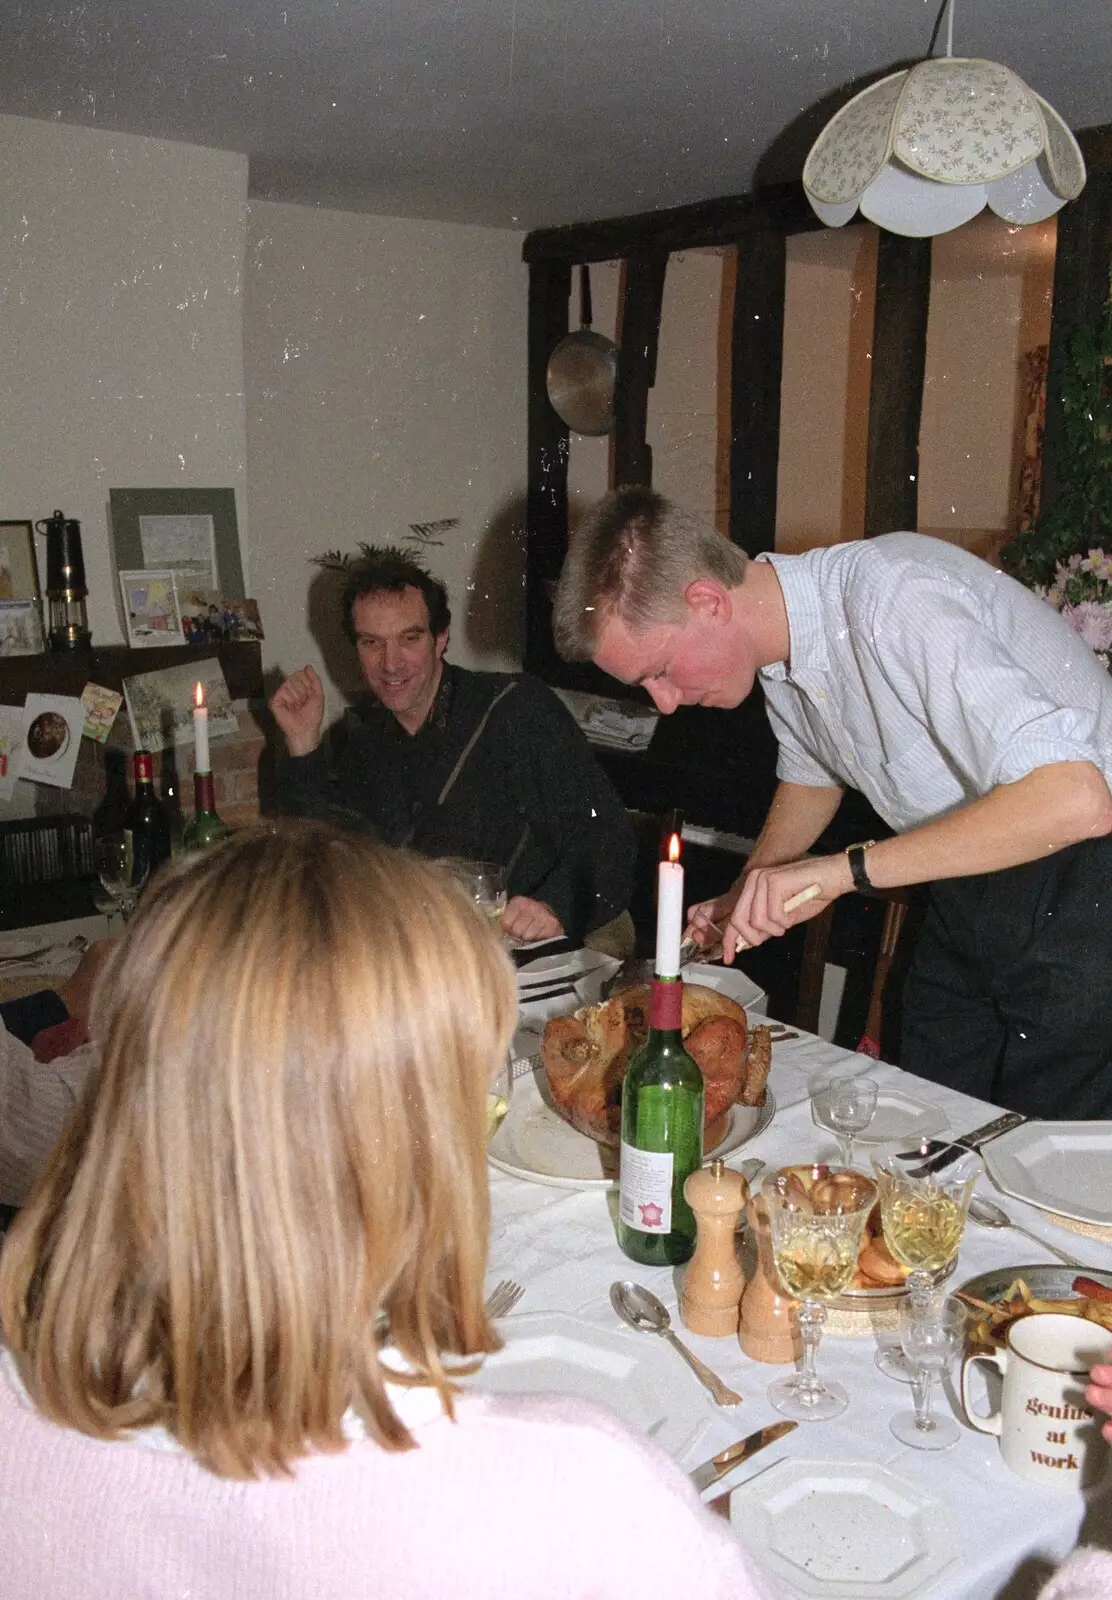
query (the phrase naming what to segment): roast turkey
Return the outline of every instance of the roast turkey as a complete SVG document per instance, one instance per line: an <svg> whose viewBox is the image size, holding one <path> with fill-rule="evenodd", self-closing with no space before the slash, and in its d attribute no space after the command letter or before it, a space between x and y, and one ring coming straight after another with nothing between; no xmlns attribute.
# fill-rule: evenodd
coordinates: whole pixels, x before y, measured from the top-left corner
<svg viewBox="0 0 1112 1600"><path fill-rule="evenodd" d="M620 1142L621 1087L627 1067L648 1034L650 986L642 985L621 992L605 1002L582 1008L572 1015L550 1019L544 1030L542 1058L552 1099L559 1111L577 1130L604 1145L617 1147ZM744 1008L731 998L705 985L684 983L681 1029L686 1049L701 1069L705 1083L705 1120L704 1149L711 1150L725 1134L730 1106L742 1096L747 1076L747 1026Z"/></svg>

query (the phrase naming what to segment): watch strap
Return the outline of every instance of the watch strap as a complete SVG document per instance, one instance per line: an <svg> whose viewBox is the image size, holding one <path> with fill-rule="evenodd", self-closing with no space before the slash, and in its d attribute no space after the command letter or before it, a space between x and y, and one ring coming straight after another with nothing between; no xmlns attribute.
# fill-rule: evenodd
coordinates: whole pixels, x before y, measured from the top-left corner
<svg viewBox="0 0 1112 1600"><path fill-rule="evenodd" d="M871 840L850 845L846 851L855 890L862 894L872 892L873 886L869 878L866 865L866 852L876 842Z"/></svg>

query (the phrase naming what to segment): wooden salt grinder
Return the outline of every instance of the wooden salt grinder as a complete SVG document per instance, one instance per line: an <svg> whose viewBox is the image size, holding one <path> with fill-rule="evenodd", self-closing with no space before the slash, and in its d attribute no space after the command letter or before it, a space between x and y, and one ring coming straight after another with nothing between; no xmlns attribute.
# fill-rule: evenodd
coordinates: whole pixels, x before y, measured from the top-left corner
<svg viewBox="0 0 1112 1600"><path fill-rule="evenodd" d="M795 1359L799 1345L793 1313L795 1301L783 1293L773 1259L770 1221L763 1201L758 1193L750 1199L748 1206L749 1225L756 1243L757 1261L753 1275L745 1290L740 1307L739 1342L742 1351L753 1360L772 1364L787 1364Z"/></svg>
<svg viewBox="0 0 1112 1600"><path fill-rule="evenodd" d="M745 1284L734 1242L736 1223L748 1197L748 1184L742 1175L726 1167L721 1160L715 1160L709 1168L695 1169L684 1182L684 1195L697 1219L697 1245L681 1286L680 1311L683 1324L694 1333L715 1336L728 1336L737 1333L739 1301Z"/></svg>

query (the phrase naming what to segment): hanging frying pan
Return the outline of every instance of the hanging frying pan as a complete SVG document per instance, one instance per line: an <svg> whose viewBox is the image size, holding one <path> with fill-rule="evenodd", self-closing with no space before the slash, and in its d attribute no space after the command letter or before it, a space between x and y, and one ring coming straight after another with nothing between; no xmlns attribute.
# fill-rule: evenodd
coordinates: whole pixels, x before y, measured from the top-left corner
<svg viewBox="0 0 1112 1600"><path fill-rule="evenodd" d="M589 271L587 265L580 265L580 329L563 337L551 353L546 371L546 389L553 408L572 431L584 435L598 436L608 434L614 426L614 398L619 350L613 341L593 331Z"/></svg>

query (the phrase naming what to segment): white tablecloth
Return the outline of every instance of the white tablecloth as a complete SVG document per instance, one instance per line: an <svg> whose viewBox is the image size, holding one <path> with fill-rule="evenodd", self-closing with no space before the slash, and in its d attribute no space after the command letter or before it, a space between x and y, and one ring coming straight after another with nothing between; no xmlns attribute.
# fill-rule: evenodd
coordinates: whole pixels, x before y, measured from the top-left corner
<svg viewBox="0 0 1112 1600"><path fill-rule="evenodd" d="M843 1383L850 1395L849 1409L835 1421L805 1424L750 1465L750 1476L784 1457L881 1463L947 1501L963 1534L963 1560L926 1592L936 1600L1029 1600L1049 1566L1059 1562L1078 1541L1112 1545L1112 1505L1105 1490L1086 1501L1079 1492L1039 1490L1005 1468L995 1441L966 1427L957 1446L932 1455L901 1445L889 1431L889 1418L910 1404L910 1389L882 1376L874 1365L875 1340L826 1336L819 1350L820 1372ZM681 1270L634 1267L617 1247L612 1217L616 1197L601 1191L571 1191L516 1179L491 1168L492 1224L489 1283L512 1276L527 1289L517 1312L564 1311L610 1328L620 1327L608 1301L609 1284L631 1275L657 1293L673 1313L674 1324L695 1349L746 1401L736 1412L716 1410L676 1356L676 1386L688 1386L693 1418L705 1417L705 1429L681 1463L689 1467L778 1416L764 1394L769 1382L786 1370L749 1361L734 1339L712 1339L683 1333L676 1303ZM778 1112L766 1131L731 1158L731 1166L757 1155L771 1165L836 1156L835 1143L811 1119L808 1081L833 1063L855 1067L944 1110L953 1133L968 1132L991 1118L994 1108L807 1035L775 1047L771 1084ZM986 1269L1055 1260L1015 1232L995 1232L968 1225L955 1285ZM1005 1204L1016 1219L1093 1267L1112 1269L1112 1244L1090 1240L1052 1225L1045 1214L1009 1197ZM986 1174L978 1186L987 1195L996 1194ZM746 1479L745 1467L726 1486Z"/></svg>

